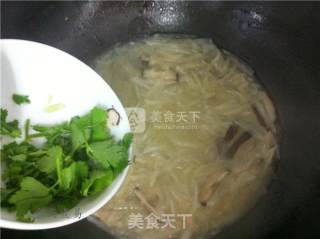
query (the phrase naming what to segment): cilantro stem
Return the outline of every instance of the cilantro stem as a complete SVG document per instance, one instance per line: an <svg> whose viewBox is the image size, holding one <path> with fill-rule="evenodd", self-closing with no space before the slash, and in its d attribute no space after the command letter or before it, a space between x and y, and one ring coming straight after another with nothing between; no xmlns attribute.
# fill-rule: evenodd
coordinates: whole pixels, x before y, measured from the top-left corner
<svg viewBox="0 0 320 239"><path fill-rule="evenodd" d="M29 131L30 123L30 119L27 119L24 126L25 134L25 140L23 141L27 142L29 138Z"/></svg>
<svg viewBox="0 0 320 239"><path fill-rule="evenodd" d="M60 186L61 185L62 179L61 173L62 169L62 166L60 161L58 160L57 159L55 163L56 165L56 171L58 179L57 182Z"/></svg>
<svg viewBox="0 0 320 239"><path fill-rule="evenodd" d="M59 180L58 180L49 188L49 191L55 190L53 189L59 184Z"/></svg>
<svg viewBox="0 0 320 239"><path fill-rule="evenodd" d="M47 151L43 150L39 150L35 152L28 153L29 156L41 156L45 154L46 154Z"/></svg>
<svg viewBox="0 0 320 239"><path fill-rule="evenodd" d="M35 168L31 166L29 166L26 170L25 168L25 172L23 174L24 177L27 176L34 174L32 173L35 172ZM35 177L35 173L33 176Z"/></svg>
<svg viewBox="0 0 320 239"><path fill-rule="evenodd" d="M29 139L33 138L44 137L45 137L45 134L41 133L36 133L28 135Z"/></svg>

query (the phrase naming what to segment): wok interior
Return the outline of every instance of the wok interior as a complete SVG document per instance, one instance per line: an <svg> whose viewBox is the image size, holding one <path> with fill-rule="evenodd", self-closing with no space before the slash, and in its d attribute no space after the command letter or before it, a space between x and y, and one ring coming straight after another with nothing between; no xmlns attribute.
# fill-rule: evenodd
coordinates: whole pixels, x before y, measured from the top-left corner
<svg viewBox="0 0 320 239"><path fill-rule="evenodd" d="M282 131L280 146L280 159L275 179L271 184L267 193L247 216L221 233L217 238L230 238L262 235L280 222L291 210L315 195L319 176L319 164L320 152L317 148L320 128L319 124L320 118L318 102L320 102L319 65L320 54L318 44L320 36L316 26L320 22L318 5L297 3L288 4L282 3L261 3L251 2L241 3L205 2L157 2L150 1L126 3L122 2L111 2L15 3L6 2L2 10L2 38L20 38L38 41L60 48L91 64L102 52L120 42L126 42L156 32L186 34L212 38L216 44L242 58L255 70L257 77L270 95L277 109Z"/></svg>
<svg viewBox="0 0 320 239"><path fill-rule="evenodd" d="M230 53L218 48L209 39L162 34L153 36L114 48L99 59L96 67L97 71L110 85L115 90L126 107L138 107L137 112L143 109L145 113L145 120L139 117L137 121L132 113L137 111L129 111L129 118L136 127L133 144L135 159L124 184L113 200L95 214L105 223L109 231L117 235L122 235L126 238L205 238L209 235L217 234L225 224L229 224L243 215L248 209L253 207L257 199L265 190L273 171L272 166L276 159L278 149L276 139L277 131L274 125L276 117L273 105L261 86L257 84L251 69ZM135 226L133 218L139 216L148 221L143 225ZM193 221L187 225L181 224L181 214L187 215ZM137 124L144 122L144 129L139 130ZM168 214L175 225L168 223ZM151 223L151 218L158 221Z"/></svg>

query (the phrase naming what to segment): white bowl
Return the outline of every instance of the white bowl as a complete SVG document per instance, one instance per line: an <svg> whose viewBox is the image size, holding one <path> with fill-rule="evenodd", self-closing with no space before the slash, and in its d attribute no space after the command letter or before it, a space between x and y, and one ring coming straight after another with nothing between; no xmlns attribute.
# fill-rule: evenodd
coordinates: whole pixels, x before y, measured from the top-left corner
<svg viewBox="0 0 320 239"><path fill-rule="evenodd" d="M104 106L108 108L113 107L120 113L121 120L119 125L111 129L111 133L118 139L122 138L125 133L130 132L129 122L124 109L121 103L116 95L103 79L94 71L89 67L74 57L58 49L42 44L34 42L21 40L0 40L1 62L1 107L9 110L9 120L14 119L18 119L21 124L29 118L33 124L50 124L63 122L69 120L72 116L81 115L87 112L96 105ZM58 227L70 224L80 220L94 213L111 199L123 182L127 174L128 166L104 192L95 197L89 197L84 199L74 208L64 213L58 213L52 209L43 209L33 215L36 220L32 223L26 223L17 221L15 217L15 212L9 212L1 207L1 227L26 230L45 229ZM32 103L18 106L11 99L13 93L28 95ZM50 113L43 109L53 104L59 104L61 109L55 112Z"/></svg>

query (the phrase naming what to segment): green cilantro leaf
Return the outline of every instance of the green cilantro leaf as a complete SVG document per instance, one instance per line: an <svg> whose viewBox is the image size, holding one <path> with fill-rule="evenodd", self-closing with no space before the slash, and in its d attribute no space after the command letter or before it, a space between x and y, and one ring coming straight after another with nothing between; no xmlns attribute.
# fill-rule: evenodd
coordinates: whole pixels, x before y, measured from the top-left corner
<svg viewBox="0 0 320 239"><path fill-rule="evenodd" d="M20 185L21 189L13 194L9 199L9 203L16 205L17 215L18 219L25 221L31 221L33 220L26 215L29 211L32 213L41 208L47 205L51 202L52 198L49 189L37 180L31 177L25 177L22 181Z"/></svg>
<svg viewBox="0 0 320 239"><path fill-rule="evenodd" d="M13 101L17 104L19 105L24 104L31 103L30 98L29 100L29 96L26 95L14 94L12 96Z"/></svg>
<svg viewBox="0 0 320 239"><path fill-rule="evenodd" d="M54 205L56 209L58 212L62 212L66 210L70 209L77 205L81 199L79 195L80 194L73 192L75 193L69 194L71 193L61 195L57 195L55 199Z"/></svg>
<svg viewBox="0 0 320 239"><path fill-rule="evenodd" d="M127 148L115 143L111 140L107 141L95 142L89 145L89 148L92 158L96 161L103 167L107 169L111 166L113 168L114 172L116 175L126 167L128 163L128 153Z"/></svg>
<svg viewBox="0 0 320 239"><path fill-rule="evenodd" d="M107 115L106 110L96 107L91 110L91 122L93 126L92 131L91 140L94 141L102 141L107 139L108 138L107 125Z"/></svg>
<svg viewBox="0 0 320 239"><path fill-rule="evenodd" d="M25 161L27 158L28 157L24 154L17 154L19 155L10 156L10 159L14 161Z"/></svg>
<svg viewBox="0 0 320 239"><path fill-rule="evenodd" d="M21 155L34 154L37 150L34 146L26 142L19 144L15 142L14 142L7 144L3 145L2 149L1 150L1 159L3 160L7 160L14 159L17 155ZM23 157L21 156L20 156L18 157Z"/></svg>
<svg viewBox="0 0 320 239"><path fill-rule="evenodd" d="M17 189L15 188L8 189L4 188L1 188L1 206L4 207L9 207L10 205L9 203L8 205L8 200L11 196Z"/></svg>
<svg viewBox="0 0 320 239"><path fill-rule="evenodd" d="M100 170L93 171L90 176L88 180L87 178L82 184L81 190L81 194L85 196L98 194L111 184L114 178L113 172L109 169L104 171Z"/></svg>
<svg viewBox="0 0 320 239"><path fill-rule="evenodd" d="M14 120L9 122L8 123L6 119L8 114L7 110L1 108L1 123L0 134L2 135L6 135L14 138L22 136L21 135L21 129L19 128L19 124L17 120Z"/></svg>
<svg viewBox="0 0 320 239"><path fill-rule="evenodd" d="M71 131L71 136L72 148L72 152L74 152L79 149L86 145L87 139L86 134L84 129L82 129L78 126L76 122L72 122L70 125Z"/></svg>
<svg viewBox="0 0 320 239"><path fill-rule="evenodd" d="M64 191L70 191L78 186L82 180L84 180L88 175L88 165L84 162L80 161L78 162L73 162L69 167L65 168L61 171L61 180L60 189Z"/></svg>
<svg viewBox="0 0 320 239"><path fill-rule="evenodd" d="M45 156L44 156L39 160L37 161L37 165L38 167L41 171L46 173L49 174L55 171L56 169L57 161L61 161L62 159L63 152L61 147L59 146L54 146L51 148L49 148Z"/></svg>
<svg viewBox="0 0 320 239"><path fill-rule="evenodd" d="M36 137L45 137L47 141L46 144L48 147L52 146L57 145L61 146L63 148L63 152L67 154L71 151L71 139L70 137L71 131L69 123L65 123L61 124L52 126L34 125L32 126L33 130L34 130L39 133L32 135L30 135L29 138Z"/></svg>
<svg viewBox="0 0 320 239"><path fill-rule="evenodd" d="M133 133L129 132L131 133L126 133L123 138L120 142L120 145L124 146L126 149L130 149L129 148L133 140Z"/></svg>
<svg viewBox="0 0 320 239"><path fill-rule="evenodd" d="M1 108L1 115L0 119L1 117L1 122L5 122L8 115L8 111L5 109Z"/></svg>
<svg viewBox="0 0 320 239"><path fill-rule="evenodd" d="M86 145L88 140L89 140L91 133L91 116L92 115L88 114L81 117L73 117L70 124L71 131L72 151L73 152L74 152L79 149Z"/></svg>

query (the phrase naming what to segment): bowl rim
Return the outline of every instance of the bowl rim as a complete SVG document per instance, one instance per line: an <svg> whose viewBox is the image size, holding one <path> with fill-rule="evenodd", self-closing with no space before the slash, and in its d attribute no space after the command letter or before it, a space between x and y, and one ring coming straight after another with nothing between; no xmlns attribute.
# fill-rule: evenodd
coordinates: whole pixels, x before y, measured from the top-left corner
<svg viewBox="0 0 320 239"><path fill-rule="evenodd" d="M60 227L63 226L68 225L81 220L93 214L107 203L116 193L122 185L128 173L130 166L130 162L125 169L117 176L110 186L105 189L102 193L95 197L100 197L94 205L88 209L84 210L79 217L72 217L58 218L50 222L36 222L30 223L13 220L3 219L3 211L7 209L1 207L0 214L0 226L4 228L22 230L40 230ZM35 46L41 48L48 48L53 49L59 54L69 58L74 61L86 68L87 71L90 71L95 74L97 79L101 79L106 85L109 89L112 96L119 104L118 104L122 109L120 110L124 112L124 119L129 126L129 121L127 116L125 113L125 109L117 95L105 80L97 73L90 67L75 57L66 52L54 47L38 42L20 39L0 39L1 55L2 57L2 51L3 43L8 44L27 44ZM132 159L133 154L131 145L128 152L128 162ZM131 132L130 127L125 127L123 128L125 133ZM75 208L74 206L70 211ZM108 188L110 191L107 192ZM88 199L93 199L93 197ZM87 198L83 198L83 200Z"/></svg>

